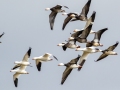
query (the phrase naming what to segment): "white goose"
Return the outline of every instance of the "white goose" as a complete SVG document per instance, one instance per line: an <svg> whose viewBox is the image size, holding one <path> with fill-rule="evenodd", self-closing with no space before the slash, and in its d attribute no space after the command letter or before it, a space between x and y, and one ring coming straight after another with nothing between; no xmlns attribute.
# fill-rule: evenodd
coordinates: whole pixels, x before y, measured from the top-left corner
<svg viewBox="0 0 120 90"><path fill-rule="evenodd" d="M16 72L13 76L14 84L16 88L18 85L18 79L21 74L30 74L26 71L25 70L27 66L21 65L19 69L15 70L10 70L10 72Z"/></svg>
<svg viewBox="0 0 120 90"><path fill-rule="evenodd" d="M78 50L83 51L83 53L81 57L80 56L80 60L79 65L83 66L89 54L98 52L102 52L103 51L97 48L93 47L80 48L79 47L75 49L77 50L75 51L80 51ZM78 68L78 71L82 70L80 69L82 68Z"/></svg>
<svg viewBox="0 0 120 90"><path fill-rule="evenodd" d="M29 49L24 56L22 61L15 61L14 63L18 65L16 65L11 69L13 70L21 66L21 65L30 66L31 63L28 61L30 57L31 53L31 47L29 47Z"/></svg>
<svg viewBox="0 0 120 90"><path fill-rule="evenodd" d="M36 66L39 72L41 69L42 62L45 62L53 60L53 59L49 57L52 56L57 60L58 60L55 56L49 53L45 53L44 55L37 57L33 57L35 58L31 59L36 61Z"/></svg>

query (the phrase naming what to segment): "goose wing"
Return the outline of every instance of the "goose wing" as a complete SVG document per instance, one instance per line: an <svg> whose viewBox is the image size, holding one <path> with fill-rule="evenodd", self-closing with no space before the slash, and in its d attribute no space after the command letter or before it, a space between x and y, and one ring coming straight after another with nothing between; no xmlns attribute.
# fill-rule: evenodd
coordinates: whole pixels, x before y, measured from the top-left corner
<svg viewBox="0 0 120 90"><path fill-rule="evenodd" d="M84 15L86 18L89 11L89 9L91 2L91 0L87 0L89 1L86 3L82 9L82 11L80 15Z"/></svg>
<svg viewBox="0 0 120 90"><path fill-rule="evenodd" d="M93 25L89 25L82 33L83 34L79 37L82 38L87 38L91 30L92 26Z"/></svg>
<svg viewBox="0 0 120 90"><path fill-rule="evenodd" d="M83 30L79 31L78 31L72 34L71 33L71 37L77 37L82 34Z"/></svg>
<svg viewBox="0 0 120 90"><path fill-rule="evenodd" d="M74 59L73 59L68 63L71 64L77 64L78 61L81 56L79 54L78 57Z"/></svg>
<svg viewBox="0 0 120 90"><path fill-rule="evenodd" d="M29 59L31 54L31 47L29 47L29 49L24 56L22 61L28 62Z"/></svg>
<svg viewBox="0 0 120 90"><path fill-rule="evenodd" d="M18 85L18 79L20 75L21 74L16 73L13 75L13 79L15 87L19 86Z"/></svg>
<svg viewBox="0 0 120 90"><path fill-rule="evenodd" d="M51 30L53 30L53 29L55 18L57 14L57 13L52 11L50 15L49 16L49 21Z"/></svg>
<svg viewBox="0 0 120 90"><path fill-rule="evenodd" d="M0 36L0 38L6 33L3 32Z"/></svg>
<svg viewBox="0 0 120 90"><path fill-rule="evenodd" d="M40 70L41 72L41 67L42 63L38 60L36 60L36 66L39 72Z"/></svg>
<svg viewBox="0 0 120 90"><path fill-rule="evenodd" d="M16 65L11 69L13 70L21 66L18 64Z"/></svg>
<svg viewBox="0 0 120 90"><path fill-rule="evenodd" d="M100 41L101 35L107 30L109 29L107 28L103 28L105 29L102 29L95 33L94 41L97 41L95 40Z"/></svg>
<svg viewBox="0 0 120 90"><path fill-rule="evenodd" d="M117 41L114 45L110 46L107 50L112 51L118 46L119 42Z"/></svg>
<svg viewBox="0 0 120 90"><path fill-rule="evenodd" d="M95 19L96 13L94 10L91 16L87 21L85 27L86 28L91 24L93 23Z"/></svg>
<svg viewBox="0 0 120 90"><path fill-rule="evenodd" d="M108 56L109 55L107 55L103 53L96 61L96 62L101 60Z"/></svg>
<svg viewBox="0 0 120 90"><path fill-rule="evenodd" d="M73 18L68 16L64 21L62 29L63 31L64 29L68 23L68 22Z"/></svg>
<svg viewBox="0 0 120 90"><path fill-rule="evenodd" d="M83 52L82 57L81 55L79 65L83 66L89 54L88 52ZM82 68L78 68L78 71L82 70L80 69Z"/></svg>
<svg viewBox="0 0 120 90"><path fill-rule="evenodd" d="M61 85L64 84L64 83L68 76L71 72L73 69L72 69L68 67L66 67L65 71L64 71L62 76Z"/></svg>

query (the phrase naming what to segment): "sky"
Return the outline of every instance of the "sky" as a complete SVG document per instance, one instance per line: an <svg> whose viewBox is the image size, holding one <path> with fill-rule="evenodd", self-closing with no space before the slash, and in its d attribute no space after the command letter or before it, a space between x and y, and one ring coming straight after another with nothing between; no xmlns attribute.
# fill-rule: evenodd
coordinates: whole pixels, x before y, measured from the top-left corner
<svg viewBox="0 0 120 90"><path fill-rule="evenodd" d="M81 21L72 22L68 23L64 31L62 31L62 27L65 17L60 12L56 17L54 27L54 31L50 30L49 19L49 15L51 11L45 11L45 8L54 6L58 4L65 5L69 7L69 9L65 9L67 13L72 12L78 12L80 13L87 0L76 0L78 1L72 0L68 1L68 0L29 0L0 0L0 33L6 32L5 34L0 40L2 42L0 45L0 52L1 56L0 57L1 63L0 67L1 77L0 81L1 85L0 84L0 89L9 90L40 90L38 89L47 90L71 90L75 89L84 90L120 90L120 62L119 58L120 48L119 44L114 51L119 54L115 56L109 56L102 60L98 62L93 62L102 54L101 52L97 53L91 54L88 58L80 72L78 72L76 68L72 71L63 85L59 84L61 83L62 74L65 69L64 65L60 67L57 65L62 62L62 63L66 63L78 56L78 54L82 55L82 51L76 51L73 49L68 49L65 51L62 50L62 47L58 47L57 44L65 41L70 37L70 33L72 33L74 29L80 29L85 26L85 22ZM92 28L95 31L105 28L109 28L102 36L100 41L104 46L99 48L103 50L116 43L117 40L118 42L120 37L119 32L120 14L118 9L120 8L119 4L120 2L119 0L92 0L89 12L87 17L90 17L93 11L96 11L96 16L94 24ZM13 75L10 71L14 65L14 61L21 61L24 55L30 47L32 48L30 59L29 61L31 62L33 67L27 67L26 70L30 73L27 75L21 75L19 78L18 85L17 89L14 85L13 80ZM35 63L32 59L34 57L43 55L45 52L55 55L58 59L58 61L54 60L50 62L43 63L42 65L41 72L38 72ZM91 34L88 36L88 40L92 40L95 34ZM83 48L85 47L85 44L77 43L79 45Z"/></svg>

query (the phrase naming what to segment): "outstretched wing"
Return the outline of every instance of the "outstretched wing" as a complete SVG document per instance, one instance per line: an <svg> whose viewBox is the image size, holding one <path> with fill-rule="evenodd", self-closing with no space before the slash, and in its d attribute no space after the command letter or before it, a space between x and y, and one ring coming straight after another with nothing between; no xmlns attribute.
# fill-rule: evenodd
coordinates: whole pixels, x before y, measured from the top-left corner
<svg viewBox="0 0 120 90"><path fill-rule="evenodd" d="M19 86L18 85L18 79L20 75L21 74L16 73L13 75L13 79L15 87Z"/></svg>
<svg viewBox="0 0 120 90"><path fill-rule="evenodd" d="M89 25L82 33L83 34L79 37L82 38L87 38L91 30L92 26L93 25Z"/></svg>
<svg viewBox="0 0 120 90"><path fill-rule="evenodd" d="M31 49L33 48L29 47L29 49L24 56L22 61L28 62L29 59L31 54Z"/></svg>
<svg viewBox="0 0 120 90"><path fill-rule="evenodd" d="M88 0L88 1L84 6L82 9L81 15L87 16L88 12L89 12L89 8L91 3L91 0Z"/></svg>
<svg viewBox="0 0 120 90"><path fill-rule="evenodd" d="M68 67L66 67L65 71L64 71L62 76L61 85L64 84L65 81L70 73L71 73L72 69L71 69Z"/></svg>
<svg viewBox="0 0 120 90"><path fill-rule="evenodd" d="M57 14L57 13L52 11L50 15L49 16L49 21L51 30L53 30L53 29L55 18Z"/></svg>
<svg viewBox="0 0 120 90"><path fill-rule="evenodd" d="M103 53L95 62L99 61L103 59L108 56L109 55L107 55Z"/></svg>
<svg viewBox="0 0 120 90"><path fill-rule="evenodd" d="M64 21L62 29L63 31L64 29L68 23L68 22L73 18L68 16Z"/></svg>
<svg viewBox="0 0 120 90"><path fill-rule="evenodd" d="M112 51L118 46L119 42L117 40L116 44L113 45L108 48L107 50Z"/></svg>

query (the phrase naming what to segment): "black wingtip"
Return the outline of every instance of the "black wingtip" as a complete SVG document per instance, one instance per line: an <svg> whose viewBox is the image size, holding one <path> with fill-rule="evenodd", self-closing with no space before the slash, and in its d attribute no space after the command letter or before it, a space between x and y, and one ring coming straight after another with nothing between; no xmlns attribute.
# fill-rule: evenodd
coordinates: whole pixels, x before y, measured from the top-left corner
<svg viewBox="0 0 120 90"><path fill-rule="evenodd" d="M53 55L54 58L58 61L57 57Z"/></svg>
<svg viewBox="0 0 120 90"><path fill-rule="evenodd" d="M29 47L29 50L27 51L29 58L31 54L31 49L33 48Z"/></svg>
<svg viewBox="0 0 120 90"><path fill-rule="evenodd" d="M18 79L17 77L14 81L14 84L16 88L18 85Z"/></svg>

